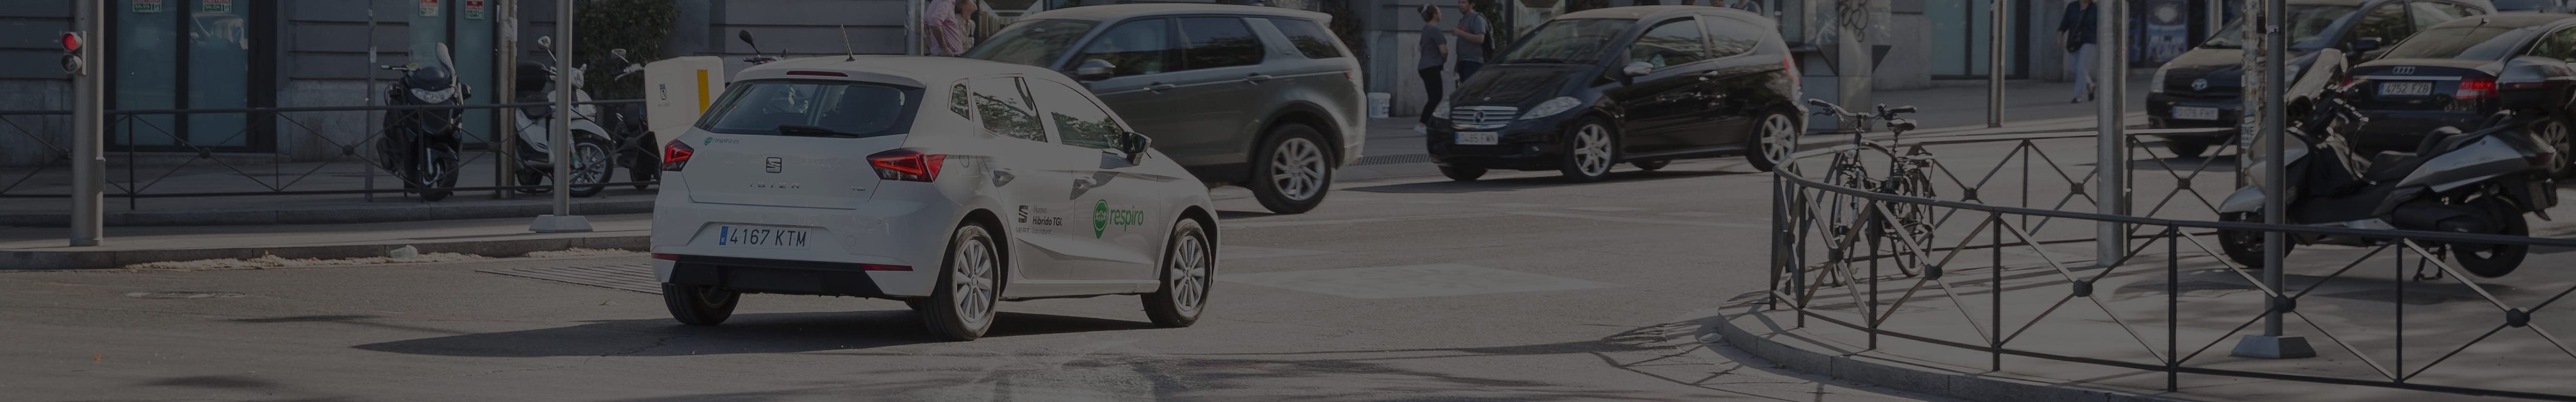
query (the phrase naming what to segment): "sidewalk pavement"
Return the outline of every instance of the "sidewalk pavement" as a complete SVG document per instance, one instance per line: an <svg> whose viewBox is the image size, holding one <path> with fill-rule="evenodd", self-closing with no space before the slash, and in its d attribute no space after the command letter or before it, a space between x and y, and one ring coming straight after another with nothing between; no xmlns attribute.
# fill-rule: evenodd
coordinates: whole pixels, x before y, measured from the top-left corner
<svg viewBox="0 0 2576 402"><path fill-rule="evenodd" d="M425 221L393 225L361 223L248 226L117 227L107 228L102 246L68 247L63 230L16 229L0 231L0 270L51 269L110 269L138 263L211 259L247 259L270 255L292 259L385 257L391 250L411 245L421 254L446 252L508 258L532 252L580 248L643 251L649 244L650 214L589 215L594 231L586 233L529 233L527 218L505 218Z"/></svg>

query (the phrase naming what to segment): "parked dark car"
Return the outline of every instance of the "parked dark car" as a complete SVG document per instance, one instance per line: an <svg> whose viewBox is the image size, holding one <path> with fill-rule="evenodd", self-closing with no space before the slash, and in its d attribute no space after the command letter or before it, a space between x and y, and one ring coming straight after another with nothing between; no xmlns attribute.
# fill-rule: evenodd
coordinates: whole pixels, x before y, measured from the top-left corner
<svg viewBox="0 0 2576 402"><path fill-rule="evenodd" d="M2286 61L2286 77L2305 77L2312 67L2319 67L2318 50L2341 49L2346 58L2321 66L2330 69L2374 59L2386 49L2358 49L2354 45L2372 37L2379 43L2392 43L2439 23L2469 16L2495 14L2495 6L2485 0L2290 0L2286 14L2290 60ZM2236 128L2240 117L2243 49L2243 21L2233 21L2202 44L2168 62L2151 77L2147 106L2151 128ZM2236 134L2232 129L2224 133L2164 136L2167 147L2180 157L2198 156ZM2305 111L2320 85L2293 85L2305 90L2285 92L2287 111Z"/></svg>
<svg viewBox="0 0 2576 402"><path fill-rule="evenodd" d="M1302 213L1321 205L1337 168L1358 162L1364 142L1365 100L1357 58L1327 27L1331 15L1275 7L1199 4L1120 4L1066 8L1029 15L963 55L969 57L1056 69L1080 81L1164 152L1210 186L1233 184L1249 188L1264 208L1276 213Z"/></svg>
<svg viewBox="0 0 2576 402"><path fill-rule="evenodd" d="M1589 10L1562 15L1538 27L1465 82L1446 105L1436 107L1434 126L1427 136L1428 150L1444 174L1455 180L1476 180L1489 169L1559 170L1571 181L1586 182L1604 179L1613 164L1625 162L1646 170L1660 169L1675 159L1741 153L1758 169L1769 170L1782 156L1771 144L1794 137L1804 126L1799 82L1774 22L1742 10L1694 6L1642 6Z"/></svg>
<svg viewBox="0 0 2576 402"><path fill-rule="evenodd" d="M2560 156L2570 154L2569 131L2576 112L2570 101L2576 99L2576 15L2564 14L2517 13L2449 22L2433 27L2392 47L2383 59L2358 65L2352 71L2355 89L2360 95L2354 104L2371 121L2353 134L2353 146L2366 154L2382 151L2415 152L2427 132L2446 126L2472 130L2497 111L2512 110L2524 117L2536 117L2530 130L2556 148ZM2562 175L2569 171L2569 157L2552 158L2551 170Z"/></svg>

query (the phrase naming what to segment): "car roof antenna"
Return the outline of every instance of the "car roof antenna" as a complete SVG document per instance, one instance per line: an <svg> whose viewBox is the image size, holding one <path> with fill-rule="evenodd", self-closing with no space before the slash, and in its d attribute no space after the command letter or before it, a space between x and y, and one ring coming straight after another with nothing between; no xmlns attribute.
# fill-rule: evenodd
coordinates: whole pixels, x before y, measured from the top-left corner
<svg viewBox="0 0 2576 402"><path fill-rule="evenodd" d="M841 39L844 43L846 56L845 61L855 61L855 53L849 40L847 34L846 25L839 25Z"/></svg>

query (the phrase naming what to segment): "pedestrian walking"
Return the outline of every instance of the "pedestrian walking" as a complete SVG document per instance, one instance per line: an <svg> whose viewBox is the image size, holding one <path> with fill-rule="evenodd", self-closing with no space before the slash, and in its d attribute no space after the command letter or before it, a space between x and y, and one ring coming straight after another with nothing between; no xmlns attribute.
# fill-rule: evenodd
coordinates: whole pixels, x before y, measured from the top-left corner
<svg viewBox="0 0 2576 402"><path fill-rule="evenodd" d="M966 52L972 45L972 19L976 14L976 0L930 0L921 17L921 26L924 27L923 46L925 54L936 56L958 56Z"/></svg>
<svg viewBox="0 0 2576 402"><path fill-rule="evenodd" d="M1419 30L1417 71L1425 89L1426 97L1415 131L1419 133L1427 133L1431 119L1438 106L1443 100L1443 88L1445 84L1441 79L1443 65L1449 54L1449 43L1444 32L1439 27L1441 16L1437 6L1427 4L1419 7L1419 12L1424 24Z"/></svg>
<svg viewBox="0 0 2576 402"><path fill-rule="evenodd" d="M2098 14L2096 8L2096 0L2080 0L2069 4L2057 30L2058 43L2069 52L2073 71L2073 96L2069 103L2081 103L2092 99L2096 94L2091 70L2095 62L2097 47Z"/></svg>
<svg viewBox="0 0 2576 402"><path fill-rule="evenodd" d="M1456 74L1457 81L1462 84L1481 68L1487 47L1487 34L1489 30L1489 23L1483 15L1477 11L1476 0L1458 0L1457 5L1462 15L1457 24L1449 33L1457 38L1455 49L1457 56L1453 70Z"/></svg>

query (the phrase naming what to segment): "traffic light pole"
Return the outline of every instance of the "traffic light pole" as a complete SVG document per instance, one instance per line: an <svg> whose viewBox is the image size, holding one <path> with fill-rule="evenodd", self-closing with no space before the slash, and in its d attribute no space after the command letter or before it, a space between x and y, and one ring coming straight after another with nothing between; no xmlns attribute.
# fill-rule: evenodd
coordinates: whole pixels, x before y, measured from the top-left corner
<svg viewBox="0 0 2576 402"><path fill-rule="evenodd" d="M69 246L100 246L103 235L103 197L105 170L103 147L105 122L103 104L104 94L100 76L101 64L86 56L95 45L107 43L100 28L105 20L105 0L76 0L72 30L78 37L70 45L77 49L66 49L76 66L66 66L72 82L73 128L71 134L72 152L70 156L73 174Z"/></svg>

